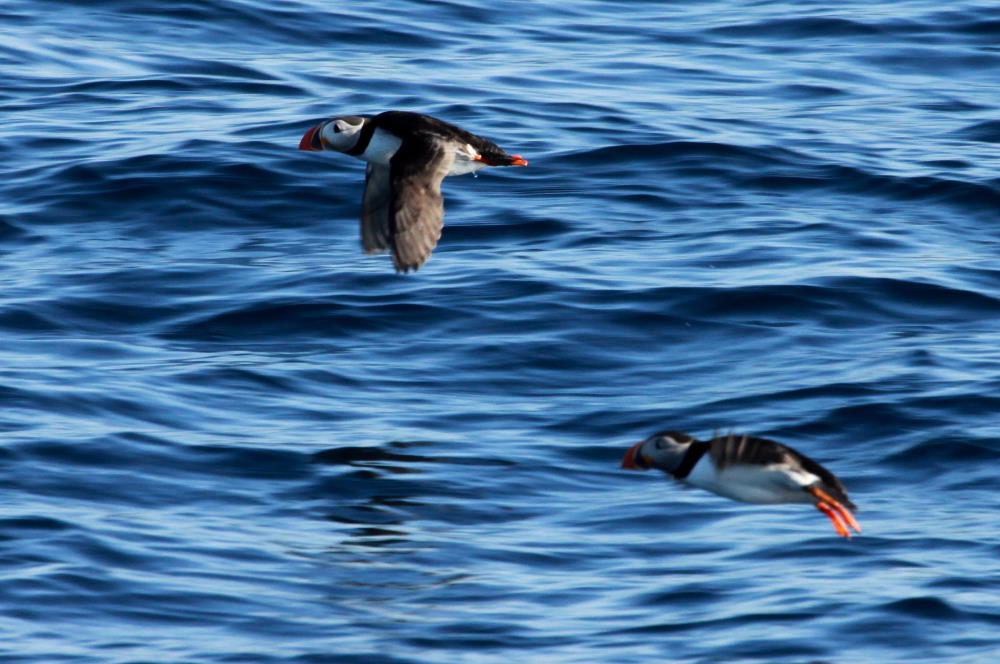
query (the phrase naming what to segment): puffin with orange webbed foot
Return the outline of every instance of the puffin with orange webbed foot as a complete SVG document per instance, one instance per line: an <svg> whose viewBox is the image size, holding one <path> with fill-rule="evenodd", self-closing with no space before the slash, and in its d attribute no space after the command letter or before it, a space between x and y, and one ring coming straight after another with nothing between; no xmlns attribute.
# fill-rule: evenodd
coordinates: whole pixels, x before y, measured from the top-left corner
<svg viewBox="0 0 1000 664"><path fill-rule="evenodd" d="M331 150L345 153L367 162L365 191L363 195L361 217L361 242L365 253L377 253L390 248L397 273L416 270L426 261L439 240L443 226L444 205L439 185L446 176L468 173L487 166L527 166L528 162L518 155L510 155L494 143L434 117L413 112L387 111L373 117L341 116L324 121L308 130L301 139L299 149L313 151Z"/></svg>
<svg viewBox="0 0 1000 664"><path fill-rule="evenodd" d="M623 468L643 470L656 468L683 482L735 500L760 504L793 503L811 503L830 519L837 533L846 538L851 538L850 528L860 534L861 528L851 512L857 509L850 500L842 483L835 475L817 462L785 445L767 439L747 436L718 436L708 441L700 441L676 430L657 433L634 445L627 451L621 464Z"/></svg>

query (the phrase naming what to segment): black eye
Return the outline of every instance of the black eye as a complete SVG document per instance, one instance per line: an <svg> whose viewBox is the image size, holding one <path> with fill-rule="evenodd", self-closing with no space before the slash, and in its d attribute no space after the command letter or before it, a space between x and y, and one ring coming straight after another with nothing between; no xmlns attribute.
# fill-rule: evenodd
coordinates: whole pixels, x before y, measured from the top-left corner
<svg viewBox="0 0 1000 664"><path fill-rule="evenodd" d="M336 124L335 123L334 128L335 133L339 133L342 131L342 127L338 124Z"/></svg>

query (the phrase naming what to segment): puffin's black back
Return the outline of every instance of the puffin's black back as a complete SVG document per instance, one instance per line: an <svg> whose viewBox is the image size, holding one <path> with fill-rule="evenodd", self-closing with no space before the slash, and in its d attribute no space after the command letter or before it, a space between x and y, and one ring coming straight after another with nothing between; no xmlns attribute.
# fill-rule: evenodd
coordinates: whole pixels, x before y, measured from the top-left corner
<svg viewBox="0 0 1000 664"><path fill-rule="evenodd" d="M372 121L404 140L409 137L427 140L454 140L468 143L491 162L501 166L504 161L511 162L511 157L500 147L488 139L478 136L450 123L424 114L402 111L386 111L374 117Z"/></svg>

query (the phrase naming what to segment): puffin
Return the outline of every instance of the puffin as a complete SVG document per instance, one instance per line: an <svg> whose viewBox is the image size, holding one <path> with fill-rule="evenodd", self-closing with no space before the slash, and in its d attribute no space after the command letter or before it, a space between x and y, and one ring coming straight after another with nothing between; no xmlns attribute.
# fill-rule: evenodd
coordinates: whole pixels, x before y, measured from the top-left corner
<svg viewBox="0 0 1000 664"><path fill-rule="evenodd" d="M367 162L365 187L361 211L361 243L365 253L378 253L389 248L397 273L416 271L428 258L439 240L443 225L444 206L440 186L444 177L472 172L487 166L527 166L528 162L519 155L510 155L491 141L429 115L402 111L387 111L371 117L347 115L330 118L309 129L301 139L298 149L312 151L331 150L348 154Z"/></svg>
<svg viewBox="0 0 1000 664"><path fill-rule="evenodd" d="M838 535L851 539L851 527L859 534L862 529L851 512L857 509L851 501L843 484L835 475L817 462L790 447L766 438L733 435L717 436L707 441L701 441L679 431L660 431L631 446L624 456L620 467L627 469L644 470L656 468L682 482L734 500L755 504L810 503L830 519Z"/></svg>

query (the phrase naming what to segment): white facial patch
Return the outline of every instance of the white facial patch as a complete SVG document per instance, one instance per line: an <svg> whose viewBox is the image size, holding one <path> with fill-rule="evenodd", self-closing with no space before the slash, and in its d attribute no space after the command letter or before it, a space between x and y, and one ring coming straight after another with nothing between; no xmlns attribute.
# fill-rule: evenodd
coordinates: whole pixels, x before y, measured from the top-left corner
<svg viewBox="0 0 1000 664"><path fill-rule="evenodd" d="M360 130L362 125L352 125L345 121L339 119L327 123L320 131L320 136L325 148L343 152L349 150L356 144Z"/></svg>

